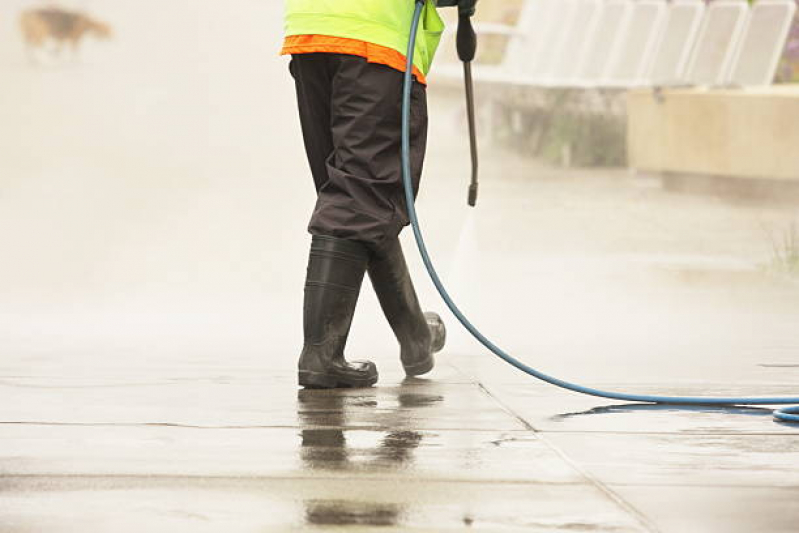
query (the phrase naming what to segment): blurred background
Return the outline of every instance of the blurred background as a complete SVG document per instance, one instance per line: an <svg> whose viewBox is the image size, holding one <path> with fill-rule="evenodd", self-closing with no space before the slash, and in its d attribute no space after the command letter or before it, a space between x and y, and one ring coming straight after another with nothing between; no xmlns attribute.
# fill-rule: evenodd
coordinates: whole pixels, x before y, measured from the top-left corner
<svg viewBox="0 0 799 533"><path fill-rule="evenodd" d="M674 367L679 359L706 370L728 361L750 380L757 365L799 362L799 29L793 0L511 0L481 0L478 6L481 50L476 72L483 183L477 210L465 207L469 162L460 77L449 35L445 37L430 85L431 134L420 211L435 259L465 309L510 349L538 355L548 371L610 380L605 358L586 359L578 375L572 365L587 350L630 363L621 379L643 377L658 369L686 379L689 373ZM77 360L87 367L149 363L180 366L189 360L222 367L238 360L254 367L293 368L301 339L301 300L308 240L305 228L315 197L302 146L287 59L278 56L282 37L282 2L271 0L77 0L53 2L3 0L0 13L0 353L54 371ZM365 292L355 324L350 352L396 363L394 342L370 290ZM427 307L441 309L409 240L404 242ZM483 353L453 328L452 354L466 356Z"/></svg>
<svg viewBox="0 0 799 533"><path fill-rule="evenodd" d="M154 335L161 344L187 333L200 345L210 338L236 339L239 325L251 336L264 328L267 317L277 336L284 313L269 311L282 292L294 295L302 284L302 268L286 268L285 259L305 247L303 221L313 204L313 190L306 176L290 77L283 58L278 57L282 35L282 4L254 0L231 3L104 0L65 2L9 1L0 6L2 91L0 236L3 252L0 287L4 335L47 345L63 337L107 343L120 338L138 354ZM45 38L41 44L27 44L20 16L40 9L62 10L66 15L48 29L79 24L65 18L72 12L109 29L100 35L89 27L73 47L68 39Z"/></svg>

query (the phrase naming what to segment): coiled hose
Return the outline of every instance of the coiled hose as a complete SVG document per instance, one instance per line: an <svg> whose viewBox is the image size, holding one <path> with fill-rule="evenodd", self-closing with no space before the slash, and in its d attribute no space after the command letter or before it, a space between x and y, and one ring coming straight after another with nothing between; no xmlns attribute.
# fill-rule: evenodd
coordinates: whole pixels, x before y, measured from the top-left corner
<svg viewBox="0 0 799 533"><path fill-rule="evenodd" d="M799 423L799 397L693 397L642 395L605 391L579 385L550 376L531 367L508 354L483 335L466 317L457 306L445 288L432 262L423 237L415 207L411 177L410 150L410 123L412 72L414 54L420 19L424 5L424 0L416 0L406 57L402 106L402 147L401 151L403 182L408 214L418 248L425 266L436 288L444 301L453 314L469 332L473 336L485 347L507 363L527 374L555 386L582 394L621 401L690 406L712 406L721 407L742 406L795 405L773 411L774 419L780 422Z"/></svg>

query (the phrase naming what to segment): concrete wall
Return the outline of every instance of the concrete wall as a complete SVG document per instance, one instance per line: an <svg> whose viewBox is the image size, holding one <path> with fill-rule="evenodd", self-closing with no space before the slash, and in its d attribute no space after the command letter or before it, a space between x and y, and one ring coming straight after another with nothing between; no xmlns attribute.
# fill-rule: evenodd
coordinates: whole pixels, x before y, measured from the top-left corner
<svg viewBox="0 0 799 533"><path fill-rule="evenodd" d="M660 92L645 89L630 91L628 98L628 154L631 167L644 171L715 175L751 178L799 180L799 84L752 89L671 89Z"/></svg>

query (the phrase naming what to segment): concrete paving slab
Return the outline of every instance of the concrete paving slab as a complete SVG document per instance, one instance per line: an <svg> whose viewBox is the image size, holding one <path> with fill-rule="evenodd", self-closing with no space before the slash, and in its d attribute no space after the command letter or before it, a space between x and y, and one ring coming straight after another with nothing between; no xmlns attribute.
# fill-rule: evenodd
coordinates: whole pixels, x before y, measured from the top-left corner
<svg viewBox="0 0 799 533"><path fill-rule="evenodd" d="M799 488L799 435L745 435L734 432L722 434L687 435L678 433L646 434L574 433L564 434L546 433L545 438L592 476L609 485L728 487Z"/></svg>
<svg viewBox="0 0 799 533"><path fill-rule="evenodd" d="M304 478L330 477L435 480L470 480L564 484L586 483L584 479L546 444L528 431L505 432L461 430L420 430L401 425L383 430L308 427L296 428L205 429L156 426L40 426L26 424L0 427L0 471L5 476L176 476Z"/></svg>
<svg viewBox="0 0 799 533"><path fill-rule="evenodd" d="M45 531L62 532L79 530L106 531L255 531L334 530L427 531L512 531L643 532L644 528L594 487L585 485L451 483L431 481L310 479L282 479L118 477L26 478L9 477L2 480L3 497L0 501L0 523L7 532Z"/></svg>
<svg viewBox="0 0 799 533"><path fill-rule="evenodd" d="M6 378L0 386L6 400L0 407L0 421L63 424L98 424L119 425L152 424L226 428L234 427L319 426L374 428L455 429L487 429L502 430L525 429L524 424L493 401L475 384L451 384L427 380L415 380L408 385L353 390L325 395L298 395L295 379L248 378L240 382L230 374L221 383L214 379L186 380L170 380L157 377L130 381L124 384L103 383L103 378L96 377L89 383L52 382L45 378L20 380Z"/></svg>
<svg viewBox="0 0 799 533"><path fill-rule="evenodd" d="M680 533L705 533L709 532L742 533L762 532L777 533L792 533L796 531L796 518L799 511L799 488L754 487L728 487L708 486L696 487L674 486L665 487L649 486L611 487L638 509L650 517L660 531Z"/></svg>

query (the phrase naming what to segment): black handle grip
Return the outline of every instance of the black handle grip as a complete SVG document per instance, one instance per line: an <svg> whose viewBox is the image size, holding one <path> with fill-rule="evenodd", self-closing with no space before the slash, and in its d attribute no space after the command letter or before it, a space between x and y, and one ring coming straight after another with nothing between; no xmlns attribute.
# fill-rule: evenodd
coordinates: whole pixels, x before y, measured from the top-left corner
<svg viewBox="0 0 799 533"><path fill-rule="evenodd" d="M466 62L470 62L475 58L477 46L477 40L471 19L471 15L462 12L459 17L456 40L458 56L461 61Z"/></svg>

